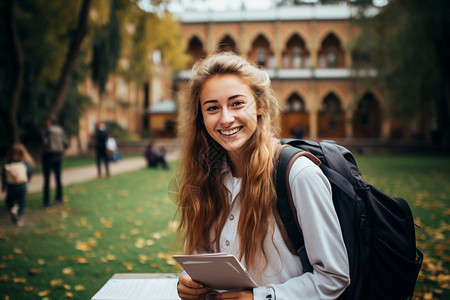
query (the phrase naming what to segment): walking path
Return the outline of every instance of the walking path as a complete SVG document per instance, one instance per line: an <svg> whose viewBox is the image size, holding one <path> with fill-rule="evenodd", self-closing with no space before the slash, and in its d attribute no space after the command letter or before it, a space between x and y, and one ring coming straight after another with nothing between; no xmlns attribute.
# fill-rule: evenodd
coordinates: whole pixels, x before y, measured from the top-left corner
<svg viewBox="0 0 450 300"><path fill-rule="evenodd" d="M91 165L63 169L61 177L63 186L75 183L83 182L97 178L97 170L94 163ZM125 158L109 164L111 175L137 170L146 167L146 161L144 157L136 157L132 158ZM28 185L28 192L30 193L42 191L43 185L43 177L41 173L34 173ZM166 157L167 161L171 161L177 158L177 153L168 153ZM52 175L50 182L52 188L54 188L54 180ZM0 195L0 199L4 199L6 194L2 192Z"/></svg>

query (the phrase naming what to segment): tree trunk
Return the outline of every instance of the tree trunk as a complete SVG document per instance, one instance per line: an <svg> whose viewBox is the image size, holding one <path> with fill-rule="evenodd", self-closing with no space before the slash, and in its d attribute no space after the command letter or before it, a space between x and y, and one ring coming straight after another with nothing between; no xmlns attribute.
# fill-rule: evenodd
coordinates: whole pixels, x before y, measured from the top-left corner
<svg viewBox="0 0 450 300"><path fill-rule="evenodd" d="M56 92L52 101L52 106L49 111L49 117L56 118L62 108L67 95L69 89L73 71L75 66L76 60L83 40L87 33L88 29L88 20L91 0L83 0L82 7L81 9L75 34L73 36L64 64L62 71L60 75Z"/></svg>
<svg viewBox="0 0 450 300"><path fill-rule="evenodd" d="M19 133L17 121L17 113L23 81L24 71L24 62L23 53L19 39L14 19L14 0L8 0L5 5L4 13L7 29L9 52L12 59L13 77L6 118L6 125L10 143L19 142Z"/></svg>

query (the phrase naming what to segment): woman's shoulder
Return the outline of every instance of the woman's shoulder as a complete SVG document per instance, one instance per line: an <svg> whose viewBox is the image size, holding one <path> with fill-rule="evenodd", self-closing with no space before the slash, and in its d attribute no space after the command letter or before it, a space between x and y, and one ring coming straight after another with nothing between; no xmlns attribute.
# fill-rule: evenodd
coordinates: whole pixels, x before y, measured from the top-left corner
<svg viewBox="0 0 450 300"><path fill-rule="evenodd" d="M321 172L319 166L306 156L299 156L294 162L291 168L291 172L293 172L297 173L302 171L311 169L311 171Z"/></svg>
<svg viewBox="0 0 450 300"><path fill-rule="evenodd" d="M305 156L299 156L295 161L290 169L289 178L291 182L295 179L306 180L312 180L321 178L325 176L319 166L309 158Z"/></svg>

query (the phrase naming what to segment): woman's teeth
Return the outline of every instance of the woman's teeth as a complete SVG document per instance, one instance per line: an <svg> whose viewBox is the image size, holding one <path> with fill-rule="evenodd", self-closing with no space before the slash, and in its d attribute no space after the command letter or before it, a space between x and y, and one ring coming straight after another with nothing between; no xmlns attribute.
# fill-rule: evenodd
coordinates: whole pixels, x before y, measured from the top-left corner
<svg viewBox="0 0 450 300"><path fill-rule="evenodd" d="M230 135L232 135L238 132L241 128L240 126L239 128L235 128L230 130L221 130L221 132L220 130L221 134L229 136Z"/></svg>

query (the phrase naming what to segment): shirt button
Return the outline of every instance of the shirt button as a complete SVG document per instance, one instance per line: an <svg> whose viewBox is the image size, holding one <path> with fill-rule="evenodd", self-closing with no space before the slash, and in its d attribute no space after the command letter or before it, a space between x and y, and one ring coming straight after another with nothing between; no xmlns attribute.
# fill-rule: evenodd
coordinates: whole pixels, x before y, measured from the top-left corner
<svg viewBox="0 0 450 300"><path fill-rule="evenodd" d="M230 241L228 240L227 239L225 243L227 247L228 246L230 245Z"/></svg>
<svg viewBox="0 0 450 300"><path fill-rule="evenodd" d="M229 220L234 220L234 215L230 215L229 218Z"/></svg>

